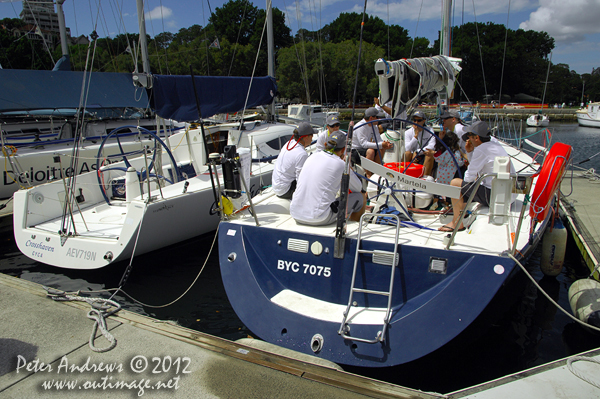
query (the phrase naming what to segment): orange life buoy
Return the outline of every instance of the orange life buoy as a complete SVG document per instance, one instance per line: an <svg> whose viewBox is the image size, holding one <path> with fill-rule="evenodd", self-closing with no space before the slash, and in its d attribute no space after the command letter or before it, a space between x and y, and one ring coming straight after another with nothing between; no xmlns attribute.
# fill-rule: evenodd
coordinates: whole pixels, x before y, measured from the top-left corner
<svg viewBox="0 0 600 399"><path fill-rule="evenodd" d="M558 189L564 175L566 167L570 160L572 148L571 146L563 143L555 143L551 148L544 161L535 185L534 191L531 198L530 213L531 218L536 221L541 222L545 219L548 213L548 205Z"/></svg>
<svg viewBox="0 0 600 399"><path fill-rule="evenodd" d="M395 171L405 174L412 177L419 178L423 176L424 170L424 166L420 164L411 164L406 170L406 166L410 163L404 162L392 162L388 163L385 163L384 166Z"/></svg>

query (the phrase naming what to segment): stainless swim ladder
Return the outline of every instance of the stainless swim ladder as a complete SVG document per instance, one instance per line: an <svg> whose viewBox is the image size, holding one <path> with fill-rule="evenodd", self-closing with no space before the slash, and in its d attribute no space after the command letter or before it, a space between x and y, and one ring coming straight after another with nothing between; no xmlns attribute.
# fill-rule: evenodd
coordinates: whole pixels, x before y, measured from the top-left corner
<svg viewBox="0 0 600 399"><path fill-rule="evenodd" d="M353 270L348 303L346 309L343 314L344 316L339 329L337 333L345 339L372 344L384 341L386 332L390 321L394 280L395 271L399 257L397 252L400 227L400 221L398 215L390 214L378 214L366 213L361 216L359 224ZM381 330L378 331L374 339L354 337L350 335L350 326L347 322L350 310L353 305L353 297L354 293L363 293L375 295L388 296L388 302ZM394 251L370 250L361 249L361 242L363 222L365 217L369 218L376 217L387 217L395 219L396 225L394 244ZM372 263L376 263L391 266L391 273L389 287L389 291L378 291L355 287L355 282L359 261L359 257L364 254L372 254Z"/></svg>

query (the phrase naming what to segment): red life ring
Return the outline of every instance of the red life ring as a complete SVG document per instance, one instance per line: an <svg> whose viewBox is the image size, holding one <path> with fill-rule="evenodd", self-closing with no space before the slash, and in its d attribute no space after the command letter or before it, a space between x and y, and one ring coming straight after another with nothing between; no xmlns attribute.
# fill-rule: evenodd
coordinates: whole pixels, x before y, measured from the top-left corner
<svg viewBox="0 0 600 399"><path fill-rule="evenodd" d="M406 174L412 177L419 178L423 176L424 170L424 166L420 164L412 164L405 170L406 166L410 163L406 162L392 162L388 163L385 163L384 166L395 171Z"/></svg>
<svg viewBox="0 0 600 399"><path fill-rule="evenodd" d="M569 162L571 155L572 147L563 143L555 143L551 148L544 161L536 182L533 194L531 198L530 212L530 216L534 221L542 222L546 217L548 213L548 205L558 189L565 173L566 166Z"/></svg>

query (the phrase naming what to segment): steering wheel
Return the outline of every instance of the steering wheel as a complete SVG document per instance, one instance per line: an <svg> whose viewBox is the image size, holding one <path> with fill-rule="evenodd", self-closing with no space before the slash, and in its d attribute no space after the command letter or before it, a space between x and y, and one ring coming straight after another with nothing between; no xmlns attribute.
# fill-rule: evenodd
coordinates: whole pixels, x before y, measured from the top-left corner
<svg viewBox="0 0 600 399"><path fill-rule="evenodd" d="M104 187L101 177L101 164L105 158L102 154L105 145L108 139L115 135L121 153L109 156L109 158L116 158L121 157L126 167L119 167L119 166L104 168L104 170L122 170L126 171L131 165L128 157L141 155L146 157L146 150L138 150L125 153L118 135L121 130L128 129L127 133L130 133L129 128L134 128L151 136L154 140L154 148L151 150L152 154L152 159L146 171L141 172L137 172L141 182L150 176L158 176L150 173L154 167L159 147L163 147L170 158L174 172L174 182L182 181L182 177L172 153L169 148L160 138L157 134L142 127L126 125L112 130L103 140L98 150L96 162L97 178L100 186ZM110 201L103 188L102 193L106 201L110 206Z"/></svg>

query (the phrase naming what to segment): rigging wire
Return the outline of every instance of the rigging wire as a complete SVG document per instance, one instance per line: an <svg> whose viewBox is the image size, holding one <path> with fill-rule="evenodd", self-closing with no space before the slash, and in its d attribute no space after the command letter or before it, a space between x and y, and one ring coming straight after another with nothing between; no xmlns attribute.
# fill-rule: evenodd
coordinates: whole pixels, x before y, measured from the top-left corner
<svg viewBox="0 0 600 399"><path fill-rule="evenodd" d="M239 42L240 34L241 36L241 31L249 2L247 1L243 3L245 4L244 9L237 36L235 45L234 47L231 61L227 76L231 76L231 72L235 58L236 53Z"/></svg>
<svg viewBox="0 0 600 399"><path fill-rule="evenodd" d="M502 64L500 86L499 93L499 105L501 102L502 95L503 79L504 71L506 54L507 46L507 40L508 32L509 20L510 10L511 0L509 0L508 7L507 20L505 30L505 37L504 50Z"/></svg>
<svg viewBox="0 0 600 399"><path fill-rule="evenodd" d="M422 9L423 4L424 0L421 0L421 2L419 10L418 18L412 43L411 49L410 53L409 58L412 58L413 51L415 43L417 36L418 28L420 20ZM389 40L389 33L388 35L388 42ZM388 55L388 60L389 58L389 53Z"/></svg>
<svg viewBox="0 0 600 399"><path fill-rule="evenodd" d="M478 28L477 17L475 7L474 0L472 0L473 4L473 9L475 24L477 36L478 44L479 51L481 64L483 78L485 97L487 101L488 96L487 91L487 83L486 83L484 67L482 54L481 49L481 45L479 33Z"/></svg>

